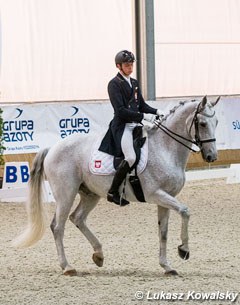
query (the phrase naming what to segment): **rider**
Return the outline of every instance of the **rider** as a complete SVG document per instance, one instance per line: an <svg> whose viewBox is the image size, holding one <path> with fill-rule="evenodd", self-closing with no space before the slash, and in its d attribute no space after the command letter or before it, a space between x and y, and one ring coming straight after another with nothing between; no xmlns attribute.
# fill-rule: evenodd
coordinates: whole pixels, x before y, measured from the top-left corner
<svg viewBox="0 0 240 305"><path fill-rule="evenodd" d="M136 160L136 155L133 146L133 139L132 134L133 130L143 119L152 123L155 119L157 115L161 116L161 110L150 107L144 100L137 80L130 77L133 71L133 63L136 61L133 53L126 50L121 50L115 57L115 62L116 66L119 70L118 74L108 83L108 92L111 103L114 109L114 119L109 123L109 128L99 148L99 150L117 157L124 155L124 159L118 167L107 195L107 200L123 206L129 203L126 199L120 197L119 192L119 188Z"/></svg>

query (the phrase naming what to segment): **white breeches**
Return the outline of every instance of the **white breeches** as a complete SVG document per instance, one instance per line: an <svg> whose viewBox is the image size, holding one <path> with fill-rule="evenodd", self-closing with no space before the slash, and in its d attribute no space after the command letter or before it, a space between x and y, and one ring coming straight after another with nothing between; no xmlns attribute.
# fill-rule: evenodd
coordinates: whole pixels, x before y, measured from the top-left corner
<svg viewBox="0 0 240 305"><path fill-rule="evenodd" d="M127 123L126 122L125 127L121 141L121 145L122 151L124 155L125 160L128 162L130 167L134 164L136 160L136 156L133 145L133 129L140 124L136 123Z"/></svg>

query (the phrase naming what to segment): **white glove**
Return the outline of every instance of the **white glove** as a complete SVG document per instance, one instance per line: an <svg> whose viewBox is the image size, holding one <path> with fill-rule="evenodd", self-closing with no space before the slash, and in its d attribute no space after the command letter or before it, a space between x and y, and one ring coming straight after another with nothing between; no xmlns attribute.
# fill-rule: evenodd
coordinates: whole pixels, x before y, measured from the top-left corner
<svg viewBox="0 0 240 305"><path fill-rule="evenodd" d="M147 113L144 113L143 115L143 119L151 123L155 123L154 122L156 118L156 115Z"/></svg>
<svg viewBox="0 0 240 305"><path fill-rule="evenodd" d="M157 115L159 116L163 116L164 115L162 111L159 109L157 109Z"/></svg>
<svg viewBox="0 0 240 305"><path fill-rule="evenodd" d="M157 114L159 118L158 119L159 122L163 122L162 121L164 117L164 116L163 112L159 109L157 109Z"/></svg>

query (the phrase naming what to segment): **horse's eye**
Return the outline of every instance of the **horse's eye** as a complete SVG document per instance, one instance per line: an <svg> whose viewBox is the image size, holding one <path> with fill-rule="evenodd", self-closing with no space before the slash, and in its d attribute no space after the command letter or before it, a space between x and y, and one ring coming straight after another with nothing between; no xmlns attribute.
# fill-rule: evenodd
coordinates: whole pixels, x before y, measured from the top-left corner
<svg viewBox="0 0 240 305"><path fill-rule="evenodd" d="M200 122L200 126L202 127L206 127L208 125L204 122Z"/></svg>

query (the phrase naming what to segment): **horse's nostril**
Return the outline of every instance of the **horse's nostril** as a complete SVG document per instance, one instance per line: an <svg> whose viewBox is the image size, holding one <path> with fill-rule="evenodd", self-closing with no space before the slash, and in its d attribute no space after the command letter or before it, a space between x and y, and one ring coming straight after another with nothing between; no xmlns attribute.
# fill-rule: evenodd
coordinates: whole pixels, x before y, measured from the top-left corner
<svg viewBox="0 0 240 305"><path fill-rule="evenodd" d="M212 156L210 155L208 155L206 159L208 163L209 162L213 162Z"/></svg>
<svg viewBox="0 0 240 305"><path fill-rule="evenodd" d="M206 160L206 161L210 163L211 162L215 162L213 161L217 160L217 156L213 155L209 154L211 155L207 155Z"/></svg>

